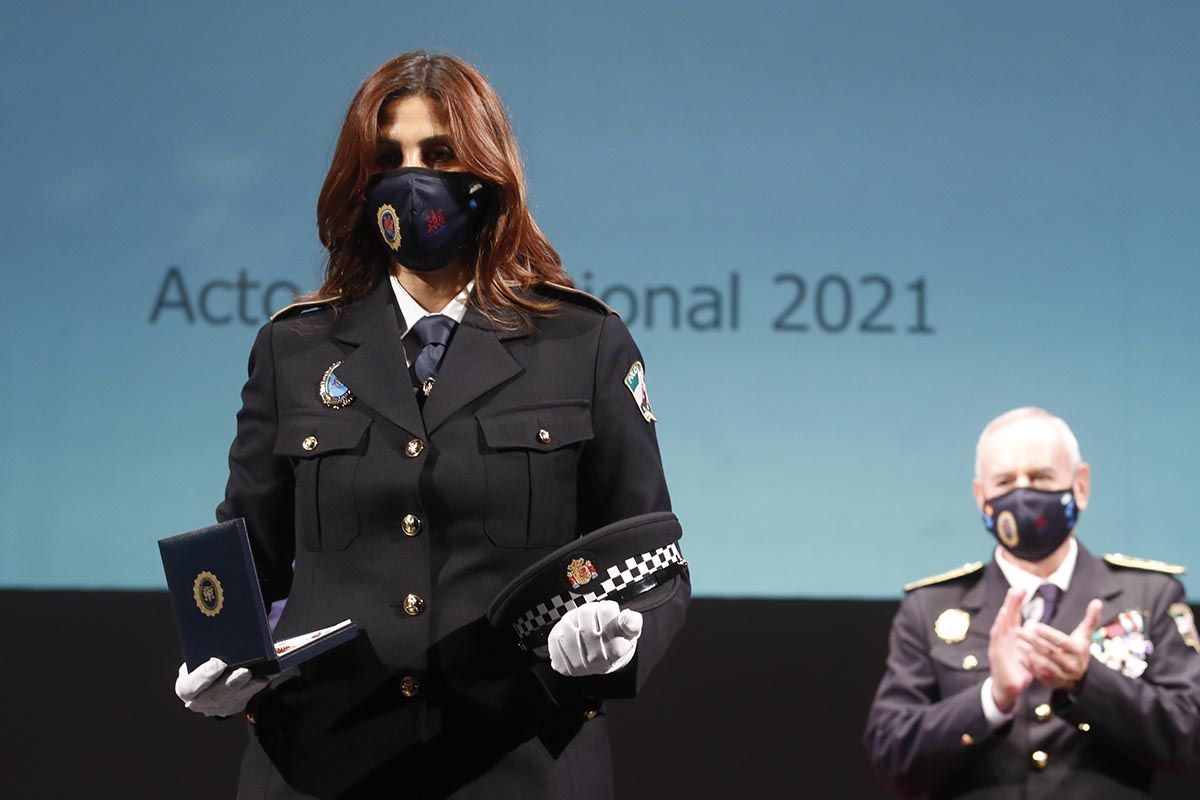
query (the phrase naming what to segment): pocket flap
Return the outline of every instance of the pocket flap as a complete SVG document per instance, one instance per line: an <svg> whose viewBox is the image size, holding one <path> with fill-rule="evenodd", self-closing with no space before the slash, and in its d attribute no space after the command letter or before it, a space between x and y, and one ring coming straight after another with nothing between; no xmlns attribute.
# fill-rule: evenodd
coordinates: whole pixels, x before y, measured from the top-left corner
<svg viewBox="0 0 1200 800"><path fill-rule="evenodd" d="M931 649L930 655L933 660L952 670L962 672L987 672L988 666L987 641L969 641L953 646L934 645Z"/></svg>
<svg viewBox="0 0 1200 800"><path fill-rule="evenodd" d="M332 411L330 415L310 414L285 415L280 420L273 452L278 455L308 458L353 448L358 445L371 421L370 417L358 416L334 416Z"/></svg>
<svg viewBox="0 0 1200 800"><path fill-rule="evenodd" d="M478 419L484 440L489 447L496 450L519 449L547 452L593 438L593 433L589 401L579 400L531 408L516 409L495 414Z"/></svg>

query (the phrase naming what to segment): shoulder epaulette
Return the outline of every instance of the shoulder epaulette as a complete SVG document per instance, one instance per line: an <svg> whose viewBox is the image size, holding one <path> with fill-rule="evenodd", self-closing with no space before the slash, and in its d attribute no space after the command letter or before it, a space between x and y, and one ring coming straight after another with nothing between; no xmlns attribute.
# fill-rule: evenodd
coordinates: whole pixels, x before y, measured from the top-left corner
<svg viewBox="0 0 1200 800"><path fill-rule="evenodd" d="M1187 569L1183 566L1156 560L1146 559L1116 553L1104 555L1104 560L1109 564L1117 567L1159 572L1174 575L1183 575Z"/></svg>
<svg viewBox="0 0 1200 800"><path fill-rule="evenodd" d="M544 281L537 285L547 293L563 300L587 307L606 314L616 314L617 312L602 300L591 294L575 288Z"/></svg>
<svg viewBox="0 0 1200 800"><path fill-rule="evenodd" d="M294 302L278 310L271 315L270 319L272 322L301 313L306 310L311 309L334 302L340 298L340 295L321 297Z"/></svg>
<svg viewBox="0 0 1200 800"><path fill-rule="evenodd" d="M939 574L927 577L905 584L903 588L905 592L910 592L916 589L953 580L970 575L982 569L984 564L978 561L966 564Z"/></svg>

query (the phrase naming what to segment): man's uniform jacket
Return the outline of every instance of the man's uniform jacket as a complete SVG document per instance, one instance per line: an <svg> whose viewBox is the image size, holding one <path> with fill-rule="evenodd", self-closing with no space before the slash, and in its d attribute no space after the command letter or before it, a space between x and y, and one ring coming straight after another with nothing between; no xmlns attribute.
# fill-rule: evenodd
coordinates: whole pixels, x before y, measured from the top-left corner
<svg viewBox="0 0 1200 800"><path fill-rule="evenodd" d="M1091 598L1104 600L1101 625L1130 609L1145 614L1146 637L1154 644L1142 676L1132 679L1092 657L1079 696L1048 689L1035 682L1017 704L1014 720L992 732L981 707L981 687L988 675L988 635L1009 585L996 563L913 591L904 598L892 627L887 667L869 715L864 743L877 772L894 789L907 795L929 792L932 798L1082 798L1110 800L1148 797L1153 770L1182 765L1200 750L1200 652L1190 647L1174 617L1186 609L1184 589L1176 579L1160 572L1118 567L1092 555L1080 546L1074 573L1050 624L1068 633L1082 620ZM969 626L962 641L948 644L935 633L935 620L949 608L969 613Z"/></svg>
<svg viewBox="0 0 1200 800"><path fill-rule="evenodd" d="M275 638L291 637L351 618L364 632L357 639L307 663L298 677L278 682L250 704L251 740L242 768L239 798L359 797L608 798L613 791L603 698L633 696L683 621L691 588L676 576L647 613L634 662L612 675L566 679L518 648L514 635L489 628L484 615L500 588L541 555L595 528L637 514L670 509L655 432L624 380L641 355L621 320L597 299L562 287L541 286L531 292L560 303L556 313L535 316L531 329L507 331L470 306L447 347L432 392L419 407L405 361L400 315L389 280L366 297L341 308L320 304L279 315L261 329L254 344L230 457L230 476L218 520L245 516L266 602L288 597ZM345 408L326 407L317 391L323 375L333 365L355 399Z"/></svg>

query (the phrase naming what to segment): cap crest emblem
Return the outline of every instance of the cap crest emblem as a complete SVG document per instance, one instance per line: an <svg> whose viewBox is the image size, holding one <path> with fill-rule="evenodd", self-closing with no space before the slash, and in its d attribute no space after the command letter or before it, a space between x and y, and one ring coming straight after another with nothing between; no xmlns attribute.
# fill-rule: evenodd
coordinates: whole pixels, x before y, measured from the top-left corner
<svg viewBox="0 0 1200 800"><path fill-rule="evenodd" d="M583 558L575 558L568 563L567 568L567 575L571 588L575 590L591 582L598 574L597 570L590 560Z"/></svg>

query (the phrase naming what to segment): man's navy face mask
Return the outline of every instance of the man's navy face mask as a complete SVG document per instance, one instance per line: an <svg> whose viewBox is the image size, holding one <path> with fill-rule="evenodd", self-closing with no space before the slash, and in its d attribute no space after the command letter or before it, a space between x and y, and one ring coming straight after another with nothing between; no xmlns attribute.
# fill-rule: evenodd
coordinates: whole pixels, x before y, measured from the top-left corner
<svg viewBox="0 0 1200 800"><path fill-rule="evenodd" d="M472 173L406 167L376 175L367 186L365 211L394 259L409 270L432 271L448 266L479 229L485 215L485 183Z"/></svg>
<svg viewBox="0 0 1200 800"><path fill-rule="evenodd" d="M1046 492L1030 488L1017 488L984 503L983 518L985 528L1012 554L1024 560L1038 561L1053 553L1067 538L1077 523L1079 511L1071 488Z"/></svg>

